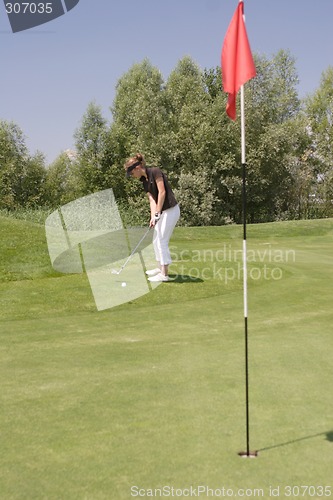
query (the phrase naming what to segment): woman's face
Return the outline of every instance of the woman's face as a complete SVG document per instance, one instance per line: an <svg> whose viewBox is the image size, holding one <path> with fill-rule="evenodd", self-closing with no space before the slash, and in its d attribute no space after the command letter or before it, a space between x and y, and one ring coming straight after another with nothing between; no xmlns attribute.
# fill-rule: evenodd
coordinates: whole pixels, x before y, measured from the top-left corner
<svg viewBox="0 0 333 500"><path fill-rule="evenodd" d="M133 169L131 173L131 177L137 178L141 178L144 173L144 172L143 168L139 165Z"/></svg>

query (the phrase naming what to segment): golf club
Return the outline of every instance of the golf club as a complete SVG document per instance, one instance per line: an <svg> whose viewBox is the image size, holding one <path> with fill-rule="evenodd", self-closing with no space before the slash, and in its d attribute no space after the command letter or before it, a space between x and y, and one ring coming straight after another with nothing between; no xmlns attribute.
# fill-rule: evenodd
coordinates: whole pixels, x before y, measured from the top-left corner
<svg viewBox="0 0 333 500"><path fill-rule="evenodd" d="M121 267L118 271L114 269L112 270L112 274L116 274L119 275L122 271L133 256L136 251L142 242L146 237L150 231L151 227L148 228L148 229L142 237L129 256Z"/></svg>

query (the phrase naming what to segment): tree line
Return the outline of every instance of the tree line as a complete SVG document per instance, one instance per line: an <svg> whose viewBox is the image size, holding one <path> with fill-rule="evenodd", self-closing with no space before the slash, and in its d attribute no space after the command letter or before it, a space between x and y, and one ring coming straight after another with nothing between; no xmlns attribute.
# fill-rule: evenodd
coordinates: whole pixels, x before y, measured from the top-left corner
<svg viewBox="0 0 333 500"><path fill-rule="evenodd" d="M137 152L144 153L148 165L160 165L167 174L182 209L182 225L217 225L241 222L242 198L240 120L233 122L226 116L225 109L227 96L222 92L220 67L200 70L191 58L185 56L176 66L165 82L159 70L147 60L132 66L118 81L115 98L111 108L113 118L111 124L104 118L100 107L94 101L89 104L75 133L75 151L73 155L64 152L49 166L41 153L31 155L27 149L23 133L16 124L0 121L0 207L12 210L21 207L56 207L84 195L112 187L126 223L140 223L147 220L147 207L140 183L125 179L123 165L126 158ZM287 51L281 50L270 58L263 55L254 55L258 75L245 85L248 218L251 223L291 219L333 217L333 68L329 67L322 75L319 87L312 95L300 100L297 89L298 79L294 57Z"/></svg>

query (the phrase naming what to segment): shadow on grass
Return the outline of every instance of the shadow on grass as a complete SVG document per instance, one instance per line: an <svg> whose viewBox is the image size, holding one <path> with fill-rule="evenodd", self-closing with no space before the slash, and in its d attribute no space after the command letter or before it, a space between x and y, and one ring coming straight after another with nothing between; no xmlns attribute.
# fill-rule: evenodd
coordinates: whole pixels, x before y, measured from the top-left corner
<svg viewBox="0 0 333 500"><path fill-rule="evenodd" d="M328 431L330 432L324 432L311 435L300 438L286 442L274 445L257 450L257 452L261 452L270 450L294 444L295 443L315 438L321 436L326 436L326 440L330 442L333 442L333 431Z"/></svg>
<svg viewBox="0 0 333 500"><path fill-rule="evenodd" d="M183 275L171 274L169 275L170 279L170 282L173 283L201 283L205 280L200 279L202 278L193 277L188 275Z"/></svg>
<svg viewBox="0 0 333 500"><path fill-rule="evenodd" d="M331 442L333 442L333 431L329 431L331 432L326 433L326 437L327 435L326 439Z"/></svg>

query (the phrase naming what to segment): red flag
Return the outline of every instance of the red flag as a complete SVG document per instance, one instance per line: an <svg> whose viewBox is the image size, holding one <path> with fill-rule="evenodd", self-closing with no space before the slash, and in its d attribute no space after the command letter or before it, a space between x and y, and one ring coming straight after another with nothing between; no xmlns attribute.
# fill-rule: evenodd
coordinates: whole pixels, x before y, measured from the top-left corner
<svg viewBox="0 0 333 500"><path fill-rule="evenodd" d="M228 28L223 44L221 57L222 77L224 91L228 93L228 102L226 107L226 111L228 115L232 120L236 120L236 96L241 86L256 75L256 71L248 39L243 16L244 8L243 1L240 1Z"/></svg>

